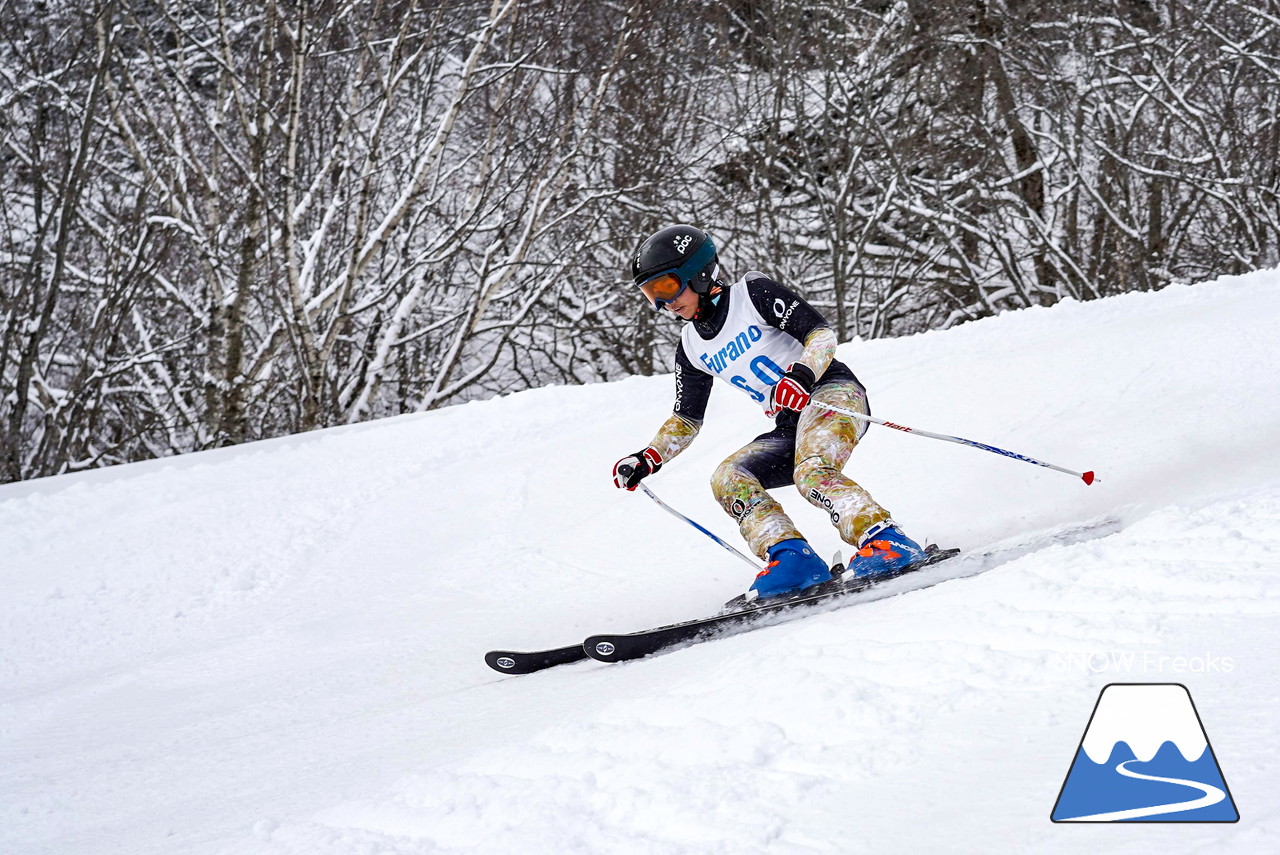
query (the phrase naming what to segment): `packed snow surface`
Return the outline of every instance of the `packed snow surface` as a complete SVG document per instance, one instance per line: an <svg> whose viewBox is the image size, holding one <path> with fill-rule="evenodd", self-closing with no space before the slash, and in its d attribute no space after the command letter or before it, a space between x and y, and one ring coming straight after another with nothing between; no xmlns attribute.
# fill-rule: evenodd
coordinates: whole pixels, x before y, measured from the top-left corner
<svg viewBox="0 0 1280 855"><path fill-rule="evenodd" d="M973 560L934 568L945 582L910 592L909 576L862 603L627 664L580 663L517 678L487 669L484 651L562 646L595 632L638 629L710 613L752 581L748 567L643 497L610 486L613 461L645 445L670 409L671 376L528 392L428 413L213 452L0 487L0 851L7 853L565 853L1273 851L1280 845L1280 620L1280 274L1265 271L1203 284L1006 314L943 332L842 345L840 355L869 387L873 413L903 425L956 434L1099 475L1096 484L973 449L873 427L846 467L914 537L963 548ZM1048 818L1102 687L1122 681L1187 685L1242 818L1238 824L1058 826ZM647 483L667 502L737 543L706 482L718 460L769 427L748 398L720 385L698 442ZM788 488L776 491L812 542L827 556L842 547L825 516Z"/></svg>

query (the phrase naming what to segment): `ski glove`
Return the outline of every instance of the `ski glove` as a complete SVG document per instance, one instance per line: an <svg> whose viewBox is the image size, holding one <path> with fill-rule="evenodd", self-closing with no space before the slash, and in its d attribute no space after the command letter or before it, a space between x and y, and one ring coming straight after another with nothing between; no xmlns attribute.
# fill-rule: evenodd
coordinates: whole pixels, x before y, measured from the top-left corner
<svg viewBox="0 0 1280 855"><path fill-rule="evenodd" d="M648 447L640 451L619 460L613 467L613 482L617 488L633 491L643 478L658 471L662 465L662 458L658 451L652 447Z"/></svg>
<svg viewBox="0 0 1280 855"><path fill-rule="evenodd" d="M794 363L787 371L783 377L771 390L768 413L771 418L783 409L799 412L803 410L810 400L812 390L816 382L816 378L812 370L802 363Z"/></svg>

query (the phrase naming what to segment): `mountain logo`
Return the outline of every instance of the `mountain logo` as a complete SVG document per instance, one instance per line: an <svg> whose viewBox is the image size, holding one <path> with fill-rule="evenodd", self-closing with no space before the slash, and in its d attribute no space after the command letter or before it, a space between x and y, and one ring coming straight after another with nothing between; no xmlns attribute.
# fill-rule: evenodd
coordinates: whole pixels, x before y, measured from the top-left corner
<svg viewBox="0 0 1280 855"><path fill-rule="evenodd" d="M1055 822L1236 822L1240 818L1188 689L1180 684L1108 684L1102 690L1050 817Z"/></svg>

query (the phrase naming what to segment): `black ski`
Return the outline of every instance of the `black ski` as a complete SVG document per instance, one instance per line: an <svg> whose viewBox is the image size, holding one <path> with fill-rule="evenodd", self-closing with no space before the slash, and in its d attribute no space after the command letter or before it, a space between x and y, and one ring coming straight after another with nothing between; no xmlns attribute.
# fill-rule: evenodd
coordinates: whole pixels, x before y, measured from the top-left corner
<svg viewBox="0 0 1280 855"><path fill-rule="evenodd" d="M485 655L486 664L501 673L525 674L591 657L603 661L621 661L642 656L673 645L739 629L750 629L753 623L762 623L792 608L817 605L868 589L889 577L879 577L873 582L854 580L826 583L796 597L781 601L767 601L752 608L744 608L739 597L727 604L731 611L720 615L627 635L595 635L584 643L548 650L526 652L492 651ZM966 571L958 576L950 572L919 587L928 587L941 581L975 575L1050 546L1075 544L1103 537L1122 530L1124 521L1116 516L1096 519L1005 541L981 551L967 553L964 559ZM956 555L959 550L938 550L925 561L894 575L898 576ZM619 647L629 652L638 649L647 637L650 648L620 656ZM608 655L594 645L614 644L613 652ZM662 642L654 647L653 636Z"/></svg>
<svg viewBox="0 0 1280 855"><path fill-rule="evenodd" d="M606 634L591 636L584 641L582 646L588 656L601 662L618 662L639 658L679 644L712 638L732 629L748 629L786 612L835 602L889 580L959 555L959 549L943 549L930 545L927 558L895 572L871 578L834 580L797 595L741 605L739 600L729 602L736 609L717 615L629 634Z"/></svg>
<svg viewBox="0 0 1280 855"><path fill-rule="evenodd" d="M485 654L485 662L492 668L502 673L513 674L526 674L556 666L586 659L587 655L581 643L577 643L569 646L546 650L525 652L513 651L491 651Z"/></svg>

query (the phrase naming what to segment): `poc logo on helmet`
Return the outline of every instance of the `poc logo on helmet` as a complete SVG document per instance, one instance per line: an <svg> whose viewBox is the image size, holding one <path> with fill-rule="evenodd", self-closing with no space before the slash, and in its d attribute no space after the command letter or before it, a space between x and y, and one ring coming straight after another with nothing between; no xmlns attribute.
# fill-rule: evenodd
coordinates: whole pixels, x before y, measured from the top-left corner
<svg viewBox="0 0 1280 855"><path fill-rule="evenodd" d="M690 235L682 235L675 238L673 242L676 249L680 254L684 254L694 237Z"/></svg>

